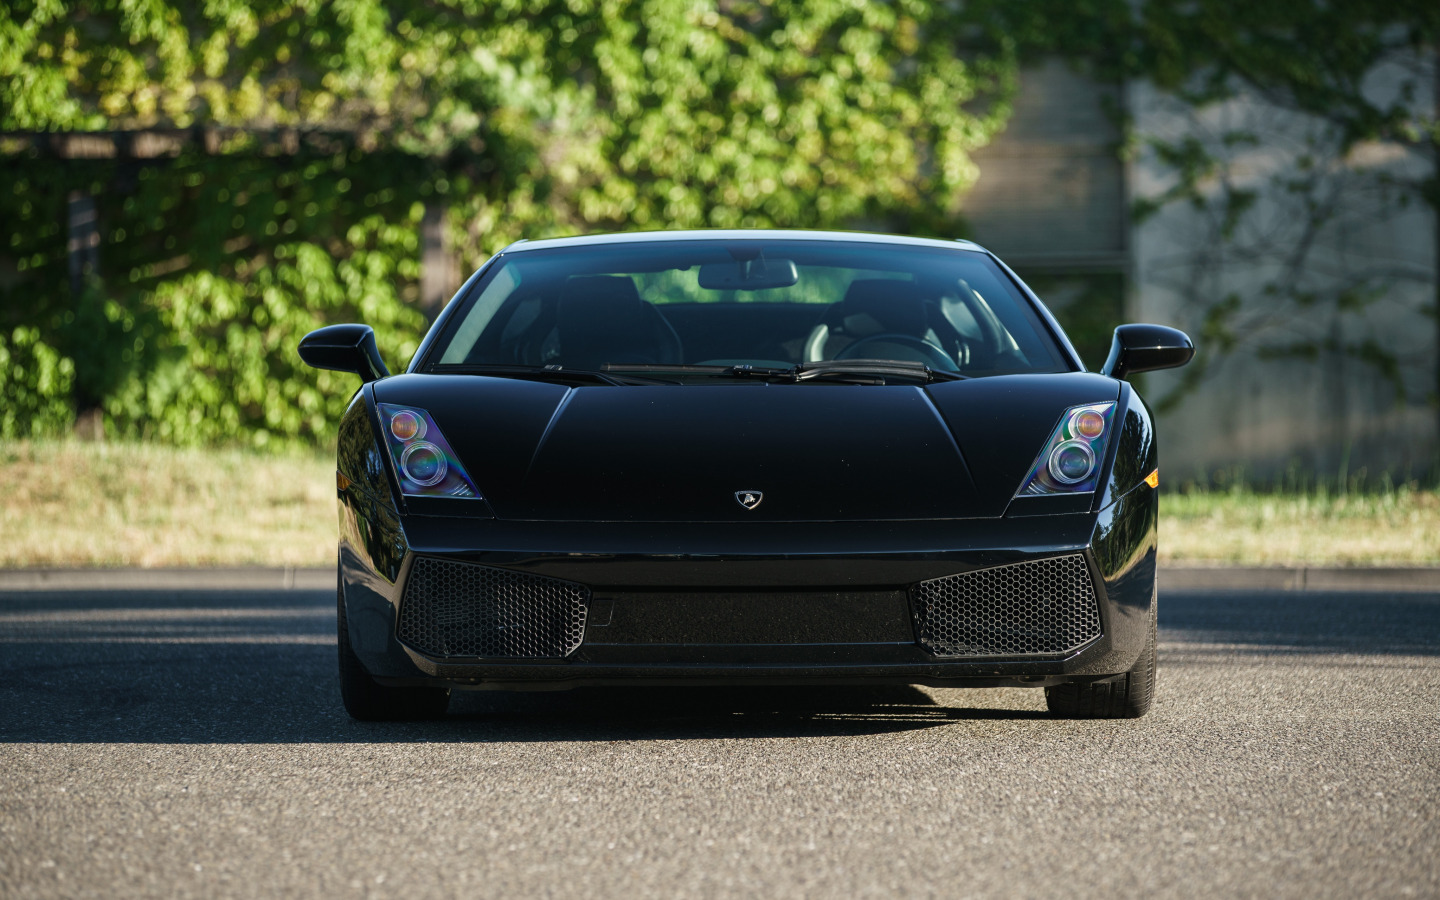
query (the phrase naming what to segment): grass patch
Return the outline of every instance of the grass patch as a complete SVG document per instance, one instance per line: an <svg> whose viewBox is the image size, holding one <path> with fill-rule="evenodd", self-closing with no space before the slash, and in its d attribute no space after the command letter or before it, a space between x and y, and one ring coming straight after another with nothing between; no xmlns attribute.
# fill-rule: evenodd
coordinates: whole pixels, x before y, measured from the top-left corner
<svg viewBox="0 0 1440 900"><path fill-rule="evenodd" d="M1244 487L1221 491L1197 491L1161 495L1160 556L1162 564L1221 564L1263 566L1419 566L1440 564L1440 493L1409 484L1363 492L1337 491L1323 486L1296 492L1263 492Z"/></svg>
<svg viewBox="0 0 1440 900"><path fill-rule="evenodd" d="M20 441L0 445L0 567L333 566L337 531L333 456L328 453L262 454L244 450L180 449L147 444ZM1164 564L1271 565L1440 565L1440 493L1409 484L1362 492L1319 487L1270 494L1243 487L1164 494L1161 501L1161 559Z"/></svg>
<svg viewBox="0 0 1440 900"><path fill-rule="evenodd" d="M316 453L262 454L244 450L182 449L146 444L21 441L0 445L0 534L0 567L133 567L333 565L338 537L333 455Z"/></svg>

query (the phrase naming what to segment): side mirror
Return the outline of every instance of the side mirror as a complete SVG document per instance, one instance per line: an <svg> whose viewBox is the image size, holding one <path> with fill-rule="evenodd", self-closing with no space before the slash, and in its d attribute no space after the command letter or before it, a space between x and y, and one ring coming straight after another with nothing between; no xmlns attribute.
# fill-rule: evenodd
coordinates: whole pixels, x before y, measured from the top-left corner
<svg viewBox="0 0 1440 900"><path fill-rule="evenodd" d="M1194 354L1194 344L1186 334L1178 330L1164 326L1144 324L1126 324L1115 329L1109 356L1100 370L1101 374L1121 380L1135 373L1182 366L1189 362Z"/></svg>
<svg viewBox="0 0 1440 900"><path fill-rule="evenodd" d="M342 324L321 328L307 334L299 344L299 354L304 362L316 368L357 373L365 384L390 375L379 353L372 328L362 324Z"/></svg>

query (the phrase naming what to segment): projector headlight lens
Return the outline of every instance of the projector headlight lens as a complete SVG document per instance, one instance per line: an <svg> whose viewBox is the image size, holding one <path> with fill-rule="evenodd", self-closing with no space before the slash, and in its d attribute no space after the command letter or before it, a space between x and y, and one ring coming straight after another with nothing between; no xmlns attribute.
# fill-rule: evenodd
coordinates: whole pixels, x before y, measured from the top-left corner
<svg viewBox="0 0 1440 900"><path fill-rule="evenodd" d="M1048 465L1049 474L1058 482L1065 485L1072 485L1081 482L1093 471L1095 464L1095 455L1084 441L1073 440L1064 443L1055 448L1049 456Z"/></svg>
<svg viewBox="0 0 1440 900"><path fill-rule="evenodd" d="M408 445L402 453L400 467L407 478L423 487L433 486L443 480L449 468L444 454L435 444L423 441L417 441Z"/></svg>

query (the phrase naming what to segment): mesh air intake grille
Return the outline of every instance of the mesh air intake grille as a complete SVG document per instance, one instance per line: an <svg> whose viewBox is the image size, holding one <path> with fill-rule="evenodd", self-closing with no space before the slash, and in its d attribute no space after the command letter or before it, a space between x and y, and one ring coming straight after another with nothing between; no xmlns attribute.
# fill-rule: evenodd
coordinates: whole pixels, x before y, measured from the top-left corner
<svg viewBox="0 0 1440 900"><path fill-rule="evenodd" d="M415 560L402 599L397 635L402 642L426 655L495 658L560 658L569 655L582 643L590 591L580 584L469 563L421 558Z"/></svg>
<svg viewBox="0 0 1440 900"><path fill-rule="evenodd" d="M1086 562L1079 554L992 568L920 582L912 588L912 603L920 644L936 657L1052 655L1073 651L1101 634L1097 600Z"/></svg>

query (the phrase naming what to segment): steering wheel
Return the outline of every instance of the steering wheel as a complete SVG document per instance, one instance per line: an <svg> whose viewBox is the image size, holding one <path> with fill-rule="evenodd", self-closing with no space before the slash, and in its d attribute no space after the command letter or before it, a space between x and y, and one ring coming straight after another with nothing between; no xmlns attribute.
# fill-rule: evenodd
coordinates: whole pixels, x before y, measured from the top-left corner
<svg viewBox="0 0 1440 900"><path fill-rule="evenodd" d="M916 351L924 358L920 360L933 369L950 372L959 371L956 362L945 353L943 349L927 341L912 335L897 333L886 333L864 337L847 346L836 355L835 359L848 359L867 358L866 354L860 351L868 344L887 343Z"/></svg>
<svg viewBox="0 0 1440 900"><path fill-rule="evenodd" d="M980 369L992 368L1005 354L1008 334L979 296L962 279L959 285L963 288L961 302L968 310L980 332L980 342L967 342L970 349L970 364ZM966 293L972 294L970 298L964 298Z"/></svg>

